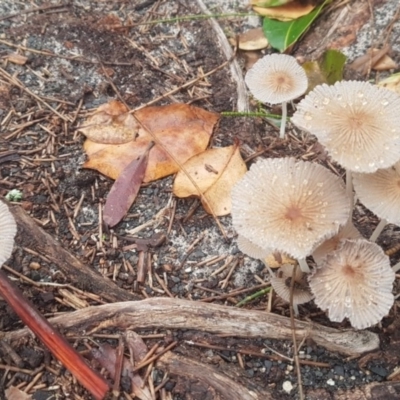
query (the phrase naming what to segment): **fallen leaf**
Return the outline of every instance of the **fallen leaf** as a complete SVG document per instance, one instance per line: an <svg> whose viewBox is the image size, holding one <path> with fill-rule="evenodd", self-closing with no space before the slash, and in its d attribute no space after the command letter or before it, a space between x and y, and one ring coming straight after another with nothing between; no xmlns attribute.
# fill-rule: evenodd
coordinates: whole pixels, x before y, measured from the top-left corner
<svg viewBox="0 0 400 400"><path fill-rule="evenodd" d="M79 128L79 129L87 138L96 143L107 144L123 144L134 140L139 130L139 125L133 115L129 114L126 106L118 101L115 100L100 106L92 116L87 119L84 125Z"/></svg>
<svg viewBox="0 0 400 400"><path fill-rule="evenodd" d="M367 74L369 70L373 69L378 70L385 70L395 68L398 66L387 54L390 48L388 44L381 49L371 49L367 50L366 54L356 58L348 67L358 72L363 75Z"/></svg>
<svg viewBox="0 0 400 400"><path fill-rule="evenodd" d="M32 398L32 396L23 391L13 385L5 390L5 395L7 400L31 400Z"/></svg>
<svg viewBox="0 0 400 400"><path fill-rule="evenodd" d="M212 134L214 126L219 119L219 115L194 106L183 104L173 104L159 107L147 107L137 111L134 115L153 134L163 147L157 143L150 153L147 167L143 181L149 182L169 175L178 172L179 166L168 155L164 150L165 147L181 165L191 157L205 150ZM94 169L113 179L117 178L130 162L142 155L150 142L154 140L153 136L143 128L139 127L134 139L127 143L114 145L110 144L97 143L89 139L85 141L84 148L89 158L83 167Z"/></svg>
<svg viewBox="0 0 400 400"><path fill-rule="evenodd" d="M263 32L262 28L255 28L247 31L242 34L238 38L238 46L240 50L251 51L264 49L264 48L268 47L268 41Z"/></svg>
<svg viewBox="0 0 400 400"><path fill-rule="evenodd" d="M325 51L318 61L308 61L302 64L302 66L306 73L308 80L308 84L307 93L312 90L318 85L325 83L331 85L343 79L343 71L346 60L346 56L339 51L331 49L326 51Z"/></svg>
<svg viewBox="0 0 400 400"><path fill-rule="evenodd" d="M190 159L183 165L184 171L179 171L174 181L173 192L177 197L199 196L199 192L187 176L188 173L209 203L208 205L202 200L203 206L208 213L211 213L210 207L217 216L228 215L231 211L231 192L232 188L243 176L246 172L247 168L240 154L239 147L236 143L235 145L229 147L209 149L202 153L195 156Z"/></svg>
<svg viewBox="0 0 400 400"><path fill-rule="evenodd" d="M299 40L299 39L308 29L324 8L331 0L326 0L308 14L291 21L279 21L275 19L264 17L263 27L264 33L268 40L270 45L282 52Z"/></svg>
<svg viewBox="0 0 400 400"><path fill-rule="evenodd" d="M136 198L143 180L147 166L150 150L153 146L153 142L151 142L142 156L135 160L131 161L118 177L114 183L107 197L103 212L103 221L110 227L115 226L125 215Z"/></svg>
<svg viewBox="0 0 400 400"><path fill-rule="evenodd" d="M377 84L378 86L386 88L386 89L391 90L399 94L400 94L400 73L396 73L384 79Z"/></svg>
<svg viewBox="0 0 400 400"><path fill-rule="evenodd" d="M299 1L293 1L291 2L280 6L268 7L263 7L253 6L253 10L262 16L281 21L291 21L307 15L312 12L316 5L310 4L304 4Z"/></svg>

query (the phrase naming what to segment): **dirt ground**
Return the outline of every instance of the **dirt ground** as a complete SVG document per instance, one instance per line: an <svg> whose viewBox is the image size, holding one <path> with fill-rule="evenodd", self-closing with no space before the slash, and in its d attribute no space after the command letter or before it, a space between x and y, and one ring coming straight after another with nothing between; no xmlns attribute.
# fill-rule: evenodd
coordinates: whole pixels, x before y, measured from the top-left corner
<svg viewBox="0 0 400 400"><path fill-rule="evenodd" d="M86 0L31 2L1 0L0 7L0 194L2 198L12 189L22 190L23 200L15 205L29 214L41 228L81 262L118 287L118 293L105 292L84 274L69 275L27 234L18 233L13 254L3 268L43 315L49 318L118 300L140 300L150 298L172 298L233 306L268 285L269 276L262 263L243 255L238 249L230 215L220 218L227 240L197 199L176 199L172 194L172 177L144 185L124 221L107 233L99 223L99 213L113 182L95 171L81 168L86 158L82 147L84 137L75 130L88 114L100 105L120 96L132 110L151 104L189 103L214 112L244 110L248 105L238 102L238 86L228 65L217 69L228 60L208 19L176 19L180 16L204 13L195 1L158 1L154 0L99 2ZM150 350L156 343L160 348L176 342L172 354L202 363L195 368L211 367L259 396L253 398L298 399L298 377L293 362L293 344L291 340L237 337L190 329L160 326L144 329L129 328L140 335ZM379 349L356 357L333 352L309 340L303 341L300 351L302 386L308 399L400 399L399 375L394 374L400 355L399 321L396 304L379 325L368 330L380 336ZM314 59L329 47L341 48L351 61L374 44L377 48L386 41L393 46L393 59L400 64L398 19L391 32L386 29L395 16L396 1L355 1L349 5L338 1L292 51L301 60ZM32 399L91 399L89 395L35 337L27 335L21 341L0 341L0 398L4 398L4 390L13 385L32 394ZM285 140L278 140L278 129L265 120L247 117L222 117L214 133L211 146L229 146L239 139L243 157L251 163L257 156L276 157L290 156L321 163L339 173L344 172L329 161L314 138L291 129ZM153 364L139 373L158 399L223 399L222 394L199 375L174 370L170 364ZM106 345L117 348L119 337L127 331L111 325L88 332L77 329L62 329L63 335L100 371L91 351ZM312 302L300 307L299 319L342 330L351 328L348 322L332 323ZM267 295L248 302L242 310L268 310L281 316L290 316L287 303ZM237 16L216 20L229 38L261 22L256 18ZM0 298L0 336L24 327L15 313ZM357 203L353 221L367 238L379 220ZM246 2L209 2L205 4L212 13L249 12ZM394 248L400 239L400 229L389 224L377 242L386 250ZM153 239L165 235L165 240L143 252L128 247L133 243L127 232L136 228L134 238ZM28 58L24 66L7 61L7 54L16 52ZM234 56L242 73L248 56L240 52ZM144 282L137 281L144 267L148 269ZM120 399L134 398L121 392L126 388L122 381ZM185 87L185 83L199 77L195 84ZM392 261L398 262L398 254L393 250ZM255 106L245 92L251 109ZM374 72L367 79L378 79ZM400 292L396 281L395 296ZM331 29L339 21L337 29Z"/></svg>

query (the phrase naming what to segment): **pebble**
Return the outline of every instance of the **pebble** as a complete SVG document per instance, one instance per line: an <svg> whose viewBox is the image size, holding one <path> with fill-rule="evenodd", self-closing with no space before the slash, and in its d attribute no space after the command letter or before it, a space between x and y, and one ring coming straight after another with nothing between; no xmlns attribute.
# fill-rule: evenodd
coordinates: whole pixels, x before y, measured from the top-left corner
<svg viewBox="0 0 400 400"><path fill-rule="evenodd" d="M327 384L331 386L335 386L335 381L332 379L328 379L326 382Z"/></svg>
<svg viewBox="0 0 400 400"><path fill-rule="evenodd" d="M282 388L286 393L290 394L293 389L293 386L291 382L289 381L284 381L282 385Z"/></svg>

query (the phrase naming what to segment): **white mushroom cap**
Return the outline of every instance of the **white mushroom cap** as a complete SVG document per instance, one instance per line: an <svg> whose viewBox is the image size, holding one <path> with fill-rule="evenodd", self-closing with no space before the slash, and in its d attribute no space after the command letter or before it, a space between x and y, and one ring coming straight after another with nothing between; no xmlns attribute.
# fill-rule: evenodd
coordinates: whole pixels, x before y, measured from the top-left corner
<svg viewBox="0 0 400 400"><path fill-rule="evenodd" d="M306 74L303 68L299 65L294 57L288 55L278 54L272 54L265 56L256 62L246 74L245 79L246 83L254 97L258 100L265 103L276 104L292 100L304 94L308 86L308 82Z"/></svg>
<svg viewBox="0 0 400 400"><path fill-rule="evenodd" d="M342 181L328 170L320 165L302 161L297 161L293 158L283 158L279 159L262 159L255 163L239 182L235 186L232 192L232 211L233 225L237 232L262 248L270 248L274 251L279 251L301 259L307 256L323 241L337 233L340 227L346 223L350 212L350 202L345 192Z"/></svg>
<svg viewBox="0 0 400 400"><path fill-rule="evenodd" d="M392 224L400 225L400 161L394 165L386 169L382 169L370 174L363 174L357 173L353 174L353 184L356 192L361 202L369 209L379 217Z"/></svg>
<svg viewBox="0 0 400 400"><path fill-rule="evenodd" d="M342 227L337 234L324 242L313 251L312 256L318 265L325 256L338 248L339 244L342 239L355 239L362 238L361 234L355 227L351 221L348 221L345 226Z"/></svg>
<svg viewBox="0 0 400 400"><path fill-rule="evenodd" d="M272 286L279 297L280 296L284 301L290 302L290 294L291 278L293 274L293 265L289 264L283 264L277 272L276 276L272 277L270 281ZM308 288L307 282L303 279L304 275L300 268L296 268L294 288L293 291L293 305L297 305L306 303L312 300L313 296Z"/></svg>
<svg viewBox="0 0 400 400"><path fill-rule="evenodd" d="M264 259L272 253L272 250L267 248L263 248L255 244L242 235L238 235L237 242L237 243L239 250L250 257L258 259Z"/></svg>
<svg viewBox="0 0 400 400"><path fill-rule="evenodd" d="M331 253L321 262L316 271L309 279L311 291L315 296L315 302L322 310L327 310L330 321L341 322L345 317L349 318L351 325L358 329L364 329L379 322L389 311L395 301L392 292L395 275L391 268L389 259L378 245L365 239L349 240L345 239L340 244L337 250Z"/></svg>
<svg viewBox="0 0 400 400"><path fill-rule="evenodd" d="M292 122L299 127L306 130L315 135L333 159L349 171L370 173L382 168L387 168L400 160L400 97L397 93L372 85L367 82L349 81L341 81L332 86L324 84L318 86L313 90L298 104L298 108L292 118Z"/></svg>
<svg viewBox="0 0 400 400"><path fill-rule="evenodd" d="M11 256L13 248L14 242L14 238L17 231L17 227L15 221L6 204L0 201L0 268L7 259Z"/></svg>

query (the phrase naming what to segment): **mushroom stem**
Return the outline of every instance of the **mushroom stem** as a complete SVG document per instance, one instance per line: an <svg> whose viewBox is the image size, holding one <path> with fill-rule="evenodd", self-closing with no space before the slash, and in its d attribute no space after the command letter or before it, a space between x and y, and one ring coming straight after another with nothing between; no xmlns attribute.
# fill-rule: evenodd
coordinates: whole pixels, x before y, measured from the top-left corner
<svg viewBox="0 0 400 400"><path fill-rule="evenodd" d="M282 102L282 113L280 129L280 137L282 140L285 136L285 131L287 115L287 102Z"/></svg>
<svg viewBox="0 0 400 400"><path fill-rule="evenodd" d="M295 304L292 304L294 315L296 317L300 316L299 315L299 313L298 304L294 303Z"/></svg>
<svg viewBox="0 0 400 400"><path fill-rule="evenodd" d="M396 263L392 268L393 272L395 272L395 273L400 270L400 262Z"/></svg>
<svg viewBox="0 0 400 400"><path fill-rule="evenodd" d="M387 222L385 219L381 219L381 220L375 229L371 236L369 240L372 242L375 242L380 234L383 230L387 224Z"/></svg>
<svg viewBox="0 0 400 400"><path fill-rule="evenodd" d="M297 260L299 264L301 270L305 273L310 273L310 269L305 258L301 259L299 259Z"/></svg>
<svg viewBox="0 0 400 400"><path fill-rule="evenodd" d="M354 204L353 184L352 179L352 174L350 170L346 169L346 193L348 196L350 200L350 210L353 210Z"/></svg>

